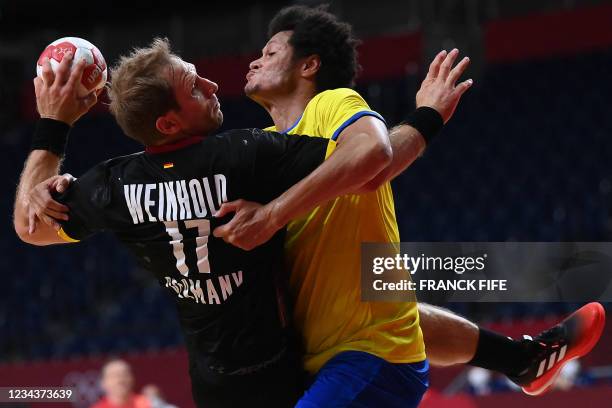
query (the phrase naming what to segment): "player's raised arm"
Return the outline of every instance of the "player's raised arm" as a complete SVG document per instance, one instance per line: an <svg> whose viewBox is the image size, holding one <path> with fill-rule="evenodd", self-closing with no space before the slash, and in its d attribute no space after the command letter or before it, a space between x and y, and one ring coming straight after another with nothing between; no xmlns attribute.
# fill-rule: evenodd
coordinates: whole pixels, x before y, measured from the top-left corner
<svg viewBox="0 0 612 408"><path fill-rule="evenodd" d="M251 249L265 242L277 231L291 220L319 205L338 196L349 193L373 191L408 167L424 149L426 142L451 118L462 95L472 84L471 79L455 85L470 61L465 57L453 68L458 52L455 48L450 53L440 52L430 66L429 72L417 94L417 109L406 124L393 129L388 139L386 125L378 118L370 115L362 117L342 130L338 139L338 145L331 157L300 181L271 202L263 206L245 201L223 204L219 215L233 212L237 213L230 222L214 231L214 235L244 249Z"/></svg>
<svg viewBox="0 0 612 408"><path fill-rule="evenodd" d="M30 193L35 186L47 179L58 174L66 143L68 133L72 125L96 103L98 97L93 92L85 98L77 98L77 85L82 76L86 61L81 60L71 69L73 55L69 52L62 60L54 74L48 58L43 62L42 75L34 79L37 107L40 117L32 145L32 149L26 161L17 190L14 211L14 226L17 234L22 241L36 245L46 245L66 242L57 236L56 229L46 224L39 223L37 229L30 228L29 215Z"/></svg>

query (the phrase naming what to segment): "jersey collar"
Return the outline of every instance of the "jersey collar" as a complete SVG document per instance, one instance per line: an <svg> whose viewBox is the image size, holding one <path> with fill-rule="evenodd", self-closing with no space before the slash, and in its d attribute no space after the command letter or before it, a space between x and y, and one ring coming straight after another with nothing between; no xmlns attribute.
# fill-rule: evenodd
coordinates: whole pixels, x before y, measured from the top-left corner
<svg viewBox="0 0 612 408"><path fill-rule="evenodd" d="M178 150L200 142L205 138L202 136L191 136L172 143L154 146L147 146L145 149L146 152L150 154L157 154L169 152Z"/></svg>
<svg viewBox="0 0 612 408"><path fill-rule="evenodd" d="M302 112L302 113L298 118L290 127L283 131L278 133L285 134L286 134L295 128L301 120L303 116L304 112Z"/></svg>

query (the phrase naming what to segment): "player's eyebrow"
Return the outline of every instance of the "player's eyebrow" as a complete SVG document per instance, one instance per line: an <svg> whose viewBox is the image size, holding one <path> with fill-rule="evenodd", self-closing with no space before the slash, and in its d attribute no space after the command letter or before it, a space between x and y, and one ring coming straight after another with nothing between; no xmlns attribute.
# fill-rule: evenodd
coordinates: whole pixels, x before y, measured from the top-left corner
<svg viewBox="0 0 612 408"><path fill-rule="evenodd" d="M191 63L190 63L188 64L187 65L187 71L190 85L191 85L192 88L198 76L197 71L195 65Z"/></svg>
<svg viewBox="0 0 612 408"><path fill-rule="evenodd" d="M196 80L197 74L195 67L192 63L188 63L181 60L181 63L183 67L180 80L188 90L192 89Z"/></svg>
<svg viewBox="0 0 612 408"><path fill-rule="evenodd" d="M272 47L270 46L277 46L279 45L277 41L275 40L270 40L261 50L263 54L267 48L268 49Z"/></svg>

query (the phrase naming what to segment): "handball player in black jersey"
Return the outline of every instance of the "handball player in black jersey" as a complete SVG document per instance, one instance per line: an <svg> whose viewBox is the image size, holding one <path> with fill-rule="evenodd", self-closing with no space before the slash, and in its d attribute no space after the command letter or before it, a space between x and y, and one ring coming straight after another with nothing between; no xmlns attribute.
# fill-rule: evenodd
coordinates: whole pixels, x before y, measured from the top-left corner
<svg viewBox="0 0 612 408"><path fill-rule="evenodd" d="M324 162L328 148L328 139L286 135L255 129L234 130L214 135L223 118L216 95L217 85L197 74L195 67L171 53L167 41L157 39L147 48L135 50L117 64L109 91L110 109L125 133L145 145L145 151L108 160L91 168L56 199L70 210L69 218L57 212L62 227L57 230L40 222L35 230L29 229L29 193L33 187L58 173L70 127L96 102L94 94L83 100L76 99L75 85L83 70L83 64L78 61L70 72L71 55L65 58L55 75L46 63L41 78L35 79L38 110L41 116L19 185L15 207L15 229L22 240L37 246L80 241L99 231L111 231L135 255L142 266L153 273L161 285L175 300L188 351L194 401L201 407L227 407L248 406L283 407L292 406L302 393L301 358L291 332L290 315L283 300L284 288L282 272L283 240L282 231L264 245L248 253L212 236L211 230L227 221L213 217L223 202L242 199L265 203L278 196L321 164L325 166L351 159L349 152L358 150L358 138Z"/></svg>

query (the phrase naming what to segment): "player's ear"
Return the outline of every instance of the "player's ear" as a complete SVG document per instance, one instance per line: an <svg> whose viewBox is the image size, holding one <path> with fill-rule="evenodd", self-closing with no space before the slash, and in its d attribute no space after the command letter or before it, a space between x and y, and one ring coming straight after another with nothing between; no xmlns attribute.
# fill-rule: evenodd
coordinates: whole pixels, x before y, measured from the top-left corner
<svg viewBox="0 0 612 408"><path fill-rule="evenodd" d="M320 68L321 64L321 60L319 56L315 54L304 58L301 67L301 73L303 77L308 78L312 78L316 75Z"/></svg>
<svg viewBox="0 0 612 408"><path fill-rule="evenodd" d="M172 136L180 132L181 128L179 123L175 115L171 111L157 118L156 123L156 127L159 132L165 135Z"/></svg>

